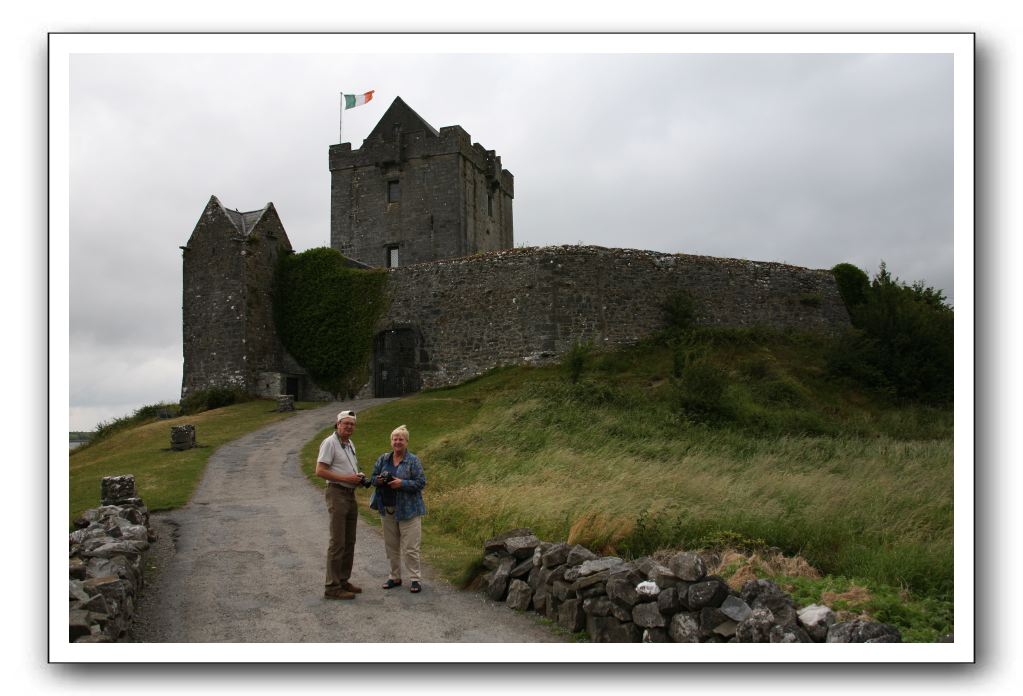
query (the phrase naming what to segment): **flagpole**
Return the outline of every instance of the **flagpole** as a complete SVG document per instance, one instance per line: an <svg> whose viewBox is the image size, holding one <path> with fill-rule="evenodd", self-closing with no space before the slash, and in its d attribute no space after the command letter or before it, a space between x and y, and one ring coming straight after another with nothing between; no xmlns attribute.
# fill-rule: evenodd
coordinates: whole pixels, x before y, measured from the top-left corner
<svg viewBox="0 0 1023 696"><path fill-rule="evenodd" d="M340 106L339 114L339 144L343 142L343 123L344 101L343 91L339 93L339 108Z"/></svg>

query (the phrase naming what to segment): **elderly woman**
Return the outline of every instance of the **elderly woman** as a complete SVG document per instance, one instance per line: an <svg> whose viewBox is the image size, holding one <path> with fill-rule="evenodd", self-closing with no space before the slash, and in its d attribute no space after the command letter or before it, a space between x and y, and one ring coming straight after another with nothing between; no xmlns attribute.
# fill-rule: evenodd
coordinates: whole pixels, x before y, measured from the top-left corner
<svg viewBox="0 0 1023 696"><path fill-rule="evenodd" d="M391 451L380 456L374 466L371 476L371 483L376 486L370 505L372 509L378 510L381 516L386 553L390 567L389 577L382 588L389 589L402 585L401 562L403 558L410 581L410 592L415 593L421 592L420 556L421 518L426 512L421 493L427 482L418 456L408 451L409 432L405 425L400 425L391 434Z"/></svg>

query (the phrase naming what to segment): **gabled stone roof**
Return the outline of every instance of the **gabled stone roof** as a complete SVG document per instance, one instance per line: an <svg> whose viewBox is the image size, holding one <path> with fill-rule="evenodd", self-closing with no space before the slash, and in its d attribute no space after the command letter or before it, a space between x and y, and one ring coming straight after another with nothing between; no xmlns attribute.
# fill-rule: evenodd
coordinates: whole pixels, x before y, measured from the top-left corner
<svg viewBox="0 0 1023 696"><path fill-rule="evenodd" d="M247 236L251 231L262 216L270 206L268 203L264 208L256 211L242 212L234 210L224 209L228 218L243 236Z"/></svg>
<svg viewBox="0 0 1023 696"><path fill-rule="evenodd" d="M424 131L433 136L438 136L439 132L403 101L400 97L397 96L366 139L380 138L389 141L393 139L395 125L400 126L401 133L408 133L420 131Z"/></svg>
<svg viewBox="0 0 1023 696"><path fill-rule="evenodd" d="M243 212L229 209L223 205L215 195L211 197L210 203L219 207L241 236L248 236L264 214L272 207L272 203L268 203L261 209L253 211Z"/></svg>

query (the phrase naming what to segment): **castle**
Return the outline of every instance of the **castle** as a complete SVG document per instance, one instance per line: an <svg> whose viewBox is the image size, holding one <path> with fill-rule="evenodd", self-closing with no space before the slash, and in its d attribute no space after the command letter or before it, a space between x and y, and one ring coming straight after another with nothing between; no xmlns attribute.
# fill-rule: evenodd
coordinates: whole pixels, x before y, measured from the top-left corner
<svg viewBox="0 0 1023 696"><path fill-rule="evenodd" d="M345 142L328 148L331 177L331 247L341 252L352 266L388 268L390 308L376 328L370 379L363 394L393 397L426 388L456 384L501 364L542 364L552 362L577 342L590 341L601 349L634 344L663 327L661 304L671 294L686 290L698 302L701 322L725 326L764 326L835 332L850 324L831 272L783 264L587 246L514 249L512 219L514 180L494 151L486 150L458 125L435 129L398 97L393 102L357 151ZM183 396L213 386L235 387L268 398L287 393L303 400L326 400L334 397L320 389L281 344L273 324L271 291L276 259L293 250L272 202L257 212L229 211L215 196L209 200L183 251Z"/></svg>

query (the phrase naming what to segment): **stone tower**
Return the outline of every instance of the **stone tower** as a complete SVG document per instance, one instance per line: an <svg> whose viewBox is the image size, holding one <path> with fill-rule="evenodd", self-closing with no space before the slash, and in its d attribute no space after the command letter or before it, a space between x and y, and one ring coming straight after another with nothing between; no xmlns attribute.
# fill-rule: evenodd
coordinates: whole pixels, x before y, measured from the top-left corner
<svg viewBox="0 0 1023 696"><path fill-rule="evenodd" d="M216 387L236 388L254 394L272 398L279 394L290 393L298 398L310 399L317 390L309 381L304 370L284 350L277 337L273 317L272 294L273 278L278 258L292 251L290 242L272 202L257 211L243 212L226 209L215 196L211 196L183 251L183 364L182 399L196 391Z"/></svg>
<svg viewBox="0 0 1023 696"><path fill-rule="evenodd" d="M329 166L331 174L331 246L349 258L374 267L392 267L513 248L512 215L513 175L501 167L501 157L477 143L472 143L469 134L458 125L440 128L439 133L398 96L357 151L348 142L329 147Z"/></svg>

